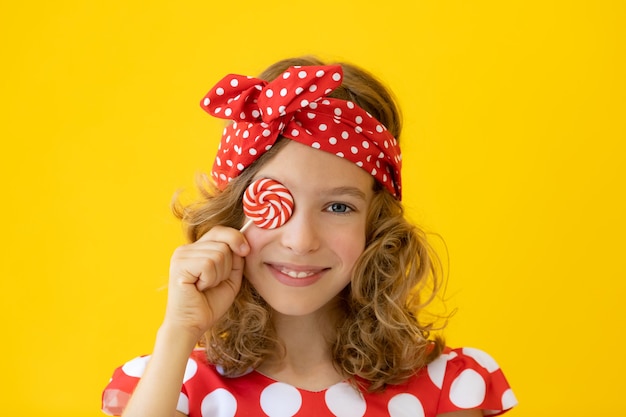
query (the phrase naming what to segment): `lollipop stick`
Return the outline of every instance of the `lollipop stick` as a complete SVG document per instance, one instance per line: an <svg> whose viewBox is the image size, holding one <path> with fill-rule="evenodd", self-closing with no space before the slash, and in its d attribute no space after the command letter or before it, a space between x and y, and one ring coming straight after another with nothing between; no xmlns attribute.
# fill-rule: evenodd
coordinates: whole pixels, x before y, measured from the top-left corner
<svg viewBox="0 0 626 417"><path fill-rule="evenodd" d="M252 218L251 220L250 218L243 226L240 230L241 233L245 232L245 231L253 222Z"/></svg>

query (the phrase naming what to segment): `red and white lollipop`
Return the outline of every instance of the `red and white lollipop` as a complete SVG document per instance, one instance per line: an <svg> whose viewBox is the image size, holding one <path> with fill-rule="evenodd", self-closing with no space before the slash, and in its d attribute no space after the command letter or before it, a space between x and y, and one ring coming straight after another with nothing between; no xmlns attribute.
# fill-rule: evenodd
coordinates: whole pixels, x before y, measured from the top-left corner
<svg viewBox="0 0 626 417"><path fill-rule="evenodd" d="M273 229L281 226L287 222L293 213L294 207L294 201L293 197L287 188L277 181L267 178L260 178L251 183L246 190L243 197L243 204L244 212L250 220L241 228L241 232L245 231L252 222L260 228L269 229Z"/></svg>

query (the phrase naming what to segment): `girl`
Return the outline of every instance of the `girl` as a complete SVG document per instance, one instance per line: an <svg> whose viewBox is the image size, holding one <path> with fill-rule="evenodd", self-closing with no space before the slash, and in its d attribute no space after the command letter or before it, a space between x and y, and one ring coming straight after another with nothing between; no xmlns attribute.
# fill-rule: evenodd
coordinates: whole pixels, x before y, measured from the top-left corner
<svg viewBox="0 0 626 417"><path fill-rule="evenodd" d="M389 91L370 74L349 64L327 65L312 57L278 61L257 78L228 75L207 94L200 105L210 114L234 121L224 129L210 180L202 184L203 200L188 206L177 205L175 211L187 227L190 244L178 248L172 256L166 313L151 355L137 358L117 369L103 394L103 410L110 415L139 416L273 416L445 416L468 417L501 414L517 403L497 363L484 352L471 348L449 349L439 337L429 338L430 324L424 322L420 313L431 297L421 295L430 280L437 289L436 259L429 249L423 232L405 220L401 200L400 113ZM241 199L250 183L267 177L284 185L296 204L292 214L276 227L247 226Z"/></svg>

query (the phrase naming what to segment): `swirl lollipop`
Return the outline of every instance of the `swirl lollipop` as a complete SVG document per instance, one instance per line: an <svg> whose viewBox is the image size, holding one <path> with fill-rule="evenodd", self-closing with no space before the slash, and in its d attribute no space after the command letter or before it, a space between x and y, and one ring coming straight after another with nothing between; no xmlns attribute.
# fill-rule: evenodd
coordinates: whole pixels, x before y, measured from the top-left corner
<svg viewBox="0 0 626 417"><path fill-rule="evenodd" d="M267 178L262 178L256 180L249 185L244 194L243 199L244 214L251 219L241 228L241 232L245 231L253 221L259 228L269 229L273 229L281 226L287 222L293 213L294 207L294 202L293 197L287 188L277 181Z"/></svg>

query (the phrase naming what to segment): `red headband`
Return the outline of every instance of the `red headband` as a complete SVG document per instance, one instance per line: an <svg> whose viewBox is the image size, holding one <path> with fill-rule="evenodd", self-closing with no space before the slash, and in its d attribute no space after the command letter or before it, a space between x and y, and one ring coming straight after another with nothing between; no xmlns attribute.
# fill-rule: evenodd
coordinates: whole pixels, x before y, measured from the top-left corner
<svg viewBox="0 0 626 417"><path fill-rule="evenodd" d="M231 74L225 77L210 90L201 102L201 107L213 116L234 121L225 128L214 164L212 174L219 188L224 189L229 182L271 147L281 135L298 142L336 155L351 161L373 176L397 198L401 200L401 155L398 142L381 123L353 102L326 97L340 85L344 74L340 65L291 67L271 82L244 76Z"/></svg>

